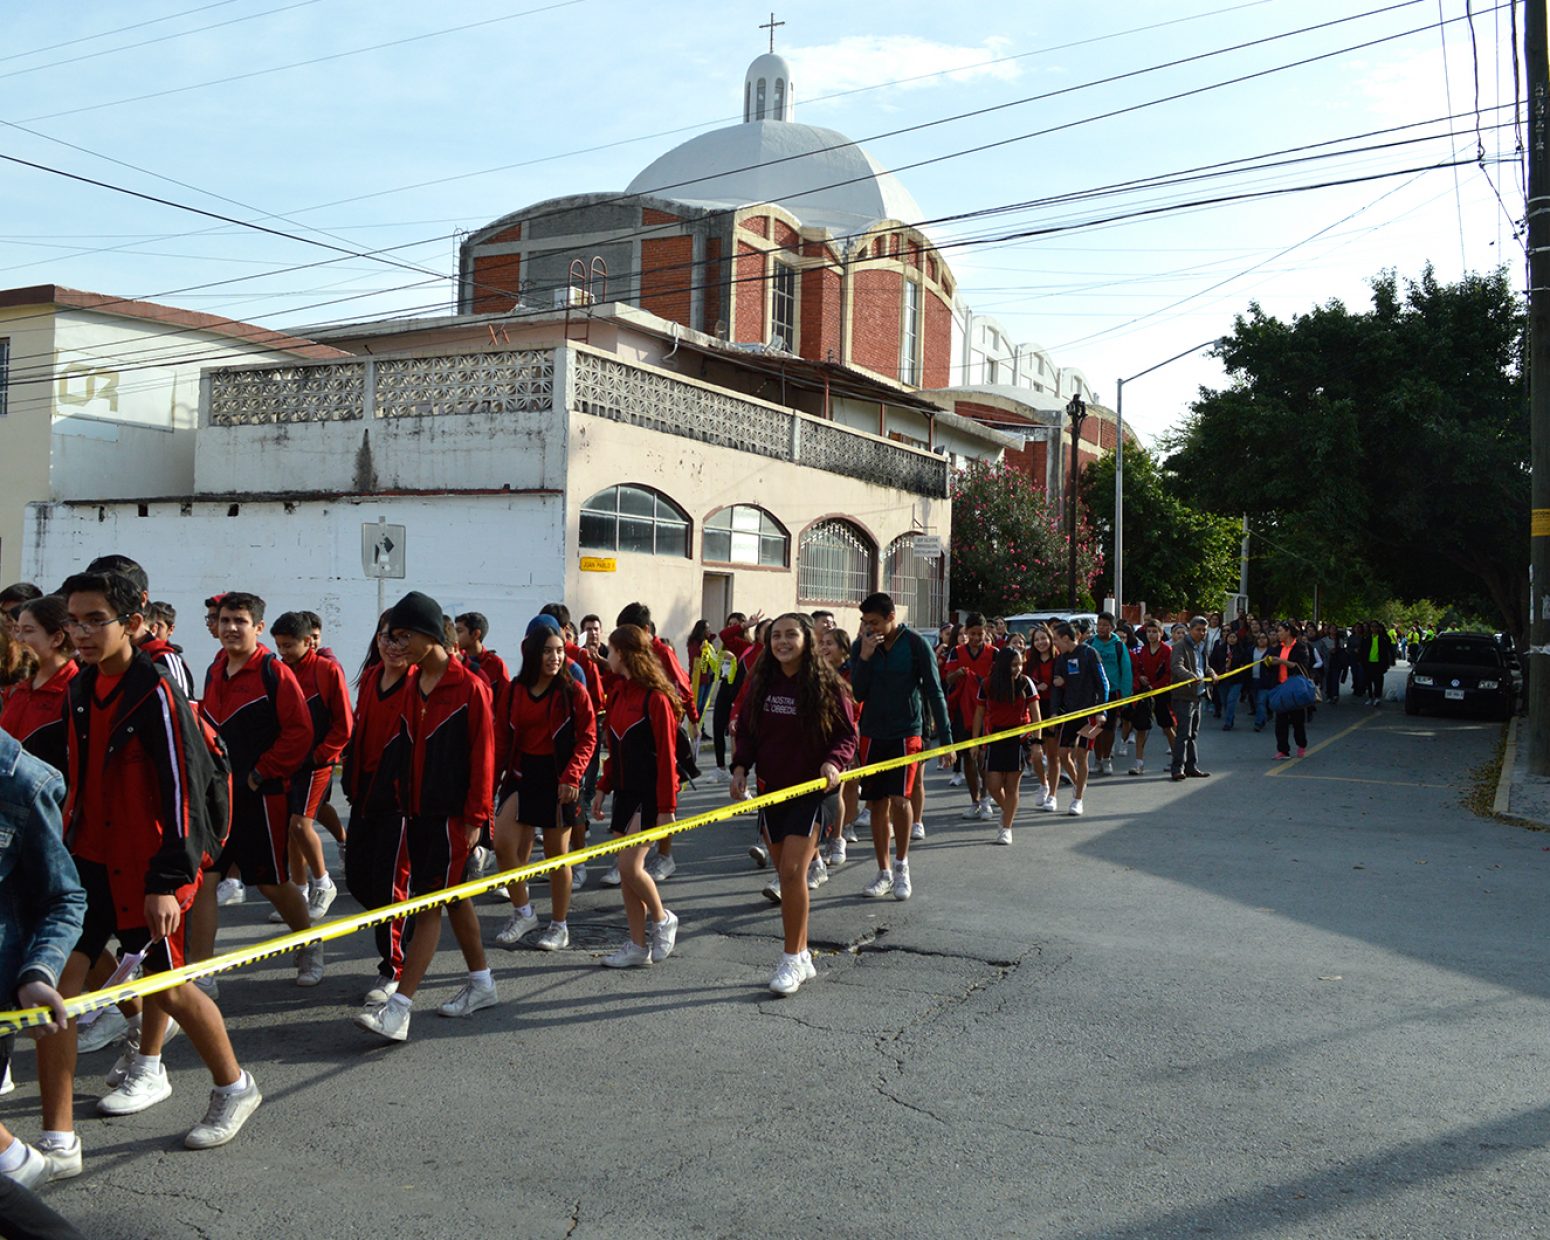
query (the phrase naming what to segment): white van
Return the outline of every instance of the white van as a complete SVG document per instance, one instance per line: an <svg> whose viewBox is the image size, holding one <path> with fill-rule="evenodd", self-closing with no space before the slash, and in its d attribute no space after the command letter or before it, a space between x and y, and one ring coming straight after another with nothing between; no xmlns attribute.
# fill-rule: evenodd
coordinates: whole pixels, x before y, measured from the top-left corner
<svg viewBox="0 0 1550 1240"><path fill-rule="evenodd" d="M1024 613L1006 617L1009 632L1022 634L1026 637L1035 623L1052 621L1085 622L1090 631L1095 630L1098 614L1094 612L1075 612L1058 610Z"/></svg>

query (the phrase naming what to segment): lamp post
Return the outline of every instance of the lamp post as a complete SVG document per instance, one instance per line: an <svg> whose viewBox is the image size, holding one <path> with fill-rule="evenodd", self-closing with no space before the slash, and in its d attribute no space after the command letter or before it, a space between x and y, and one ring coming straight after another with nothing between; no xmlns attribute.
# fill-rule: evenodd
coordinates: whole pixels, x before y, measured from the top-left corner
<svg viewBox="0 0 1550 1240"><path fill-rule="evenodd" d="M1079 474L1079 449L1082 427L1087 415L1087 404L1079 395L1073 395L1066 408L1072 430L1072 444L1071 465L1068 477L1069 505L1069 541L1068 602L1069 610L1074 612L1078 606L1077 583L1078 484Z"/></svg>
<svg viewBox="0 0 1550 1240"><path fill-rule="evenodd" d="M1123 396L1125 385L1183 358L1220 343L1219 337L1186 350L1129 377L1118 380L1116 390L1116 449L1114 535L1114 596L1116 617L1122 617L1123 597L1123 479L1124 445Z"/></svg>

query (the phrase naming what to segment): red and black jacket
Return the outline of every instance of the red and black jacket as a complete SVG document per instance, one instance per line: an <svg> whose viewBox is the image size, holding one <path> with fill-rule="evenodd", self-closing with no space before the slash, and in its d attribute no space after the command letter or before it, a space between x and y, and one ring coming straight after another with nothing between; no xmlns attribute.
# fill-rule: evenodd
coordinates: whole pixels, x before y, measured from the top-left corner
<svg viewBox="0 0 1550 1240"><path fill-rule="evenodd" d="M250 773L257 773L261 792L284 793L287 779L305 764L313 746L313 724L303 692L293 672L262 644L233 677L226 674L227 658L223 651L207 671L201 707L226 744L230 755L234 789L245 789Z"/></svg>
<svg viewBox="0 0 1550 1240"><path fill-rule="evenodd" d="M401 726L404 742L399 758L397 783L399 807L408 816L460 818L465 826L482 827L493 818L494 748L492 705L488 685L465 666L453 659L428 697L420 690L418 677L407 701Z"/></svg>
<svg viewBox="0 0 1550 1240"><path fill-rule="evenodd" d="M343 753L351 735L353 720L347 678L337 661L322 656L316 651L309 651L290 669L300 685L312 726L312 748L309 756L302 765L302 772L331 768Z"/></svg>
<svg viewBox="0 0 1550 1240"><path fill-rule="evenodd" d="M491 690L492 699L497 698L511 679L510 673L506 663L494 650L486 647L480 655L464 655L465 665L482 679Z"/></svg>
<svg viewBox="0 0 1550 1240"><path fill-rule="evenodd" d="M407 742L404 727L405 710L413 695L416 669L412 667L385 691L380 687L384 668L379 664L368 672L361 682L353 722L353 730L344 755L343 788L353 809L377 813L398 813L396 778L402 760L402 751Z"/></svg>
<svg viewBox="0 0 1550 1240"><path fill-rule="evenodd" d="M34 688L30 679L20 683L0 711L0 728L17 740L28 753L62 772L66 766L66 730L64 719L69 687L80 670L75 661L69 661L41 688Z"/></svg>
<svg viewBox="0 0 1550 1240"><path fill-rule="evenodd" d="M607 726L608 755L597 787L603 792L650 793L660 815L675 811L678 787L676 760L678 724L672 703L662 693L622 678L621 686L610 698Z"/></svg>
<svg viewBox="0 0 1550 1240"><path fill-rule="evenodd" d="M193 698L194 685L192 673L182 655L182 648L163 639L152 637L141 643L138 648L148 655L154 663L164 668L185 697Z"/></svg>
<svg viewBox="0 0 1550 1240"><path fill-rule="evenodd" d="M568 667L555 677L543 695L535 700L524 685L514 679L508 682L495 707L495 762L501 781L520 779L520 754L516 741L524 723L541 714L552 742L559 784L580 787L598 742L597 721L590 693L574 679Z"/></svg>
<svg viewBox="0 0 1550 1240"><path fill-rule="evenodd" d="M139 651L112 694L112 726L102 770L88 770L93 693L98 679L97 669L89 666L71 681L68 692L67 761L68 796L64 812L65 842L73 851L83 832L81 812L91 780L104 780L106 823L91 825L93 838L102 840L118 926L122 929L144 926L144 897L148 894L173 894L185 910L193 899L201 873L204 805L199 794L199 773L209 765L205 743L187 700L166 673Z"/></svg>

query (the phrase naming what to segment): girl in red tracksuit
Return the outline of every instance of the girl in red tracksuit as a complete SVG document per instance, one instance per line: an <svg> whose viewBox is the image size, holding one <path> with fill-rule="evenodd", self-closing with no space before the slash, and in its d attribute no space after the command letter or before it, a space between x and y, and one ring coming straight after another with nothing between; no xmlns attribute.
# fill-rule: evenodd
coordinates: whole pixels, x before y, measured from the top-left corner
<svg viewBox="0 0 1550 1240"><path fill-rule="evenodd" d="M518 675L509 681L495 706L495 758L500 786L494 830L495 850L503 871L527 864L531 856L535 830L542 830L545 858L559 857L569 850L572 829L581 821L580 790L597 743L596 720L590 693L573 675L562 630L553 616L539 615L530 623L521 647L522 661ZM569 945L567 918L571 892L571 870L567 865L550 873L551 922L536 944L542 950L561 950ZM537 925L526 882L516 882L508 890L513 908L507 923L497 935L499 945L511 947Z"/></svg>
<svg viewBox="0 0 1550 1240"><path fill-rule="evenodd" d="M412 700L414 673L400 649L387 643L387 612L383 614L357 681L357 696L352 733L345 753L343 786L351 806L350 841L345 860L345 883L356 900L368 911L392 903L401 884L398 870L401 818L393 781L398 768L406 703ZM375 927L376 944L380 955L377 981L366 997L368 1003L384 1003L395 990L402 967L405 923L401 920Z"/></svg>
<svg viewBox="0 0 1550 1240"><path fill-rule="evenodd" d="M1057 663L1052 636L1047 626L1041 623L1034 626L1029 635L1029 647L1025 654L1023 672L1034 684L1040 698L1049 702L1053 692L1053 680ZM1042 747L1042 755L1036 755L1041 781L1041 794L1036 806L1047 812L1055 812L1060 775L1059 748L1059 726L1034 734L1036 744Z"/></svg>
<svg viewBox="0 0 1550 1240"><path fill-rule="evenodd" d="M68 612L63 598L47 596L24 603L19 611L13 638L31 650L38 660L34 675L18 684L0 712L0 727L18 741L26 751L63 773L66 766L66 739L63 708L70 684L80 669L73 658L74 648L66 627Z"/></svg>
<svg viewBox="0 0 1550 1240"><path fill-rule="evenodd" d="M1017 647L1009 646L997 651L990 674L979 689L973 727L973 736L986 736L1036 722L1040 719L1039 691L1033 680L1024 673L1024 655ZM1017 812L1022 774L1021 737L1013 737L991 742L986 748L986 783L989 794L1001 811L1001 823L996 842L1005 845L1012 843L1011 826Z"/></svg>
<svg viewBox="0 0 1550 1240"><path fill-rule="evenodd" d="M594 819L602 820L604 795L613 793L612 832L618 837L653 828L674 816L677 794L676 744L678 729L678 695L653 651L649 633L634 625L621 625L609 636L609 664L617 687L610 693L607 726L608 754L592 809ZM633 847L620 852L618 862L624 906L629 924L629 940L602 962L612 968L638 967L664 961L674 948L679 918L664 907L655 882L644 867L645 847Z"/></svg>

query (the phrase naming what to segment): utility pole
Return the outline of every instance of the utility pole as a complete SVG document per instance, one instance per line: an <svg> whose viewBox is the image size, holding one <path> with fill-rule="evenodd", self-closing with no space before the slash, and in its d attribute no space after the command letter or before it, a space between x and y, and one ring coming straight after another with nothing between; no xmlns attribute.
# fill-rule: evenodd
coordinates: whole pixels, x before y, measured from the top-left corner
<svg viewBox="0 0 1550 1240"><path fill-rule="evenodd" d="M1087 405L1080 395L1073 395L1066 408L1072 430L1071 466L1068 478L1069 527L1068 606L1073 613L1078 607L1077 574L1078 502L1078 488L1080 475L1079 450L1083 424L1087 416Z"/></svg>
<svg viewBox="0 0 1550 1240"><path fill-rule="evenodd" d="M1547 37L1547 7L1543 0L1529 0L1525 6L1524 63L1528 100L1528 171L1527 232L1529 264L1529 369L1532 454L1528 685L1529 689L1529 771L1538 776L1550 775L1550 148L1550 41Z"/></svg>

